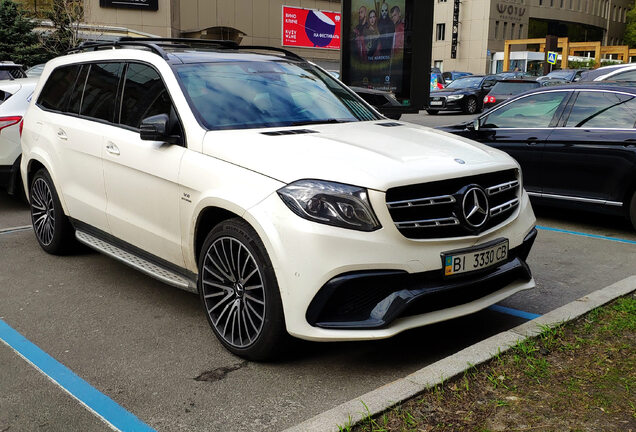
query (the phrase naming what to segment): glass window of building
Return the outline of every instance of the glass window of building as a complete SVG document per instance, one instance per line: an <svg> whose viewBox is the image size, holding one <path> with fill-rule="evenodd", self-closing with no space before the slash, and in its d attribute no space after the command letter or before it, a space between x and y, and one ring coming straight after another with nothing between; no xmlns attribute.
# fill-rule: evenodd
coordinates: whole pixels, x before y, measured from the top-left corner
<svg viewBox="0 0 636 432"><path fill-rule="evenodd" d="M445 40L445 23L438 23L436 27L436 40L441 41Z"/></svg>

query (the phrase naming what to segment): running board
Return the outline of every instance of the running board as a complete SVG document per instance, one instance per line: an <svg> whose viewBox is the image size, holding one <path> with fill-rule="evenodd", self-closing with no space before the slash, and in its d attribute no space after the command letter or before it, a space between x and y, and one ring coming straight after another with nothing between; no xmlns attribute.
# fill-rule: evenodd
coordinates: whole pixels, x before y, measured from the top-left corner
<svg viewBox="0 0 636 432"><path fill-rule="evenodd" d="M76 230L75 235L78 241L93 249L119 261L169 285L194 293L198 293L197 287L195 282L181 275L122 249L114 245L80 230Z"/></svg>

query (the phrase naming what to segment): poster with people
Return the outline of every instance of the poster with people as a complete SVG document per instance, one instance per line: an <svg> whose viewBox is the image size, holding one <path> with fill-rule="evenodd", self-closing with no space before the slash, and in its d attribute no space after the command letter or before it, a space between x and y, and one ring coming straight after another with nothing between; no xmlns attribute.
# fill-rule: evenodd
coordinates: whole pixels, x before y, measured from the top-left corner
<svg viewBox="0 0 636 432"><path fill-rule="evenodd" d="M364 0L351 0L350 53L350 77L351 85L359 86L400 93L402 89L404 51L405 15L405 0L390 0L386 1Z"/></svg>

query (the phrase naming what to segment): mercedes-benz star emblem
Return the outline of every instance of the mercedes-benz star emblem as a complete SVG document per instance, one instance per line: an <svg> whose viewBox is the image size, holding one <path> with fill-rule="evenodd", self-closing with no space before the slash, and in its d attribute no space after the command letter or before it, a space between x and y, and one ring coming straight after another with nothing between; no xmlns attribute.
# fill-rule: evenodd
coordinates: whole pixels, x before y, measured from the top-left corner
<svg viewBox="0 0 636 432"><path fill-rule="evenodd" d="M462 203L462 209L464 218L467 224L474 228L478 228L485 224L488 218L489 208L487 197L483 189L476 187L472 187L465 192Z"/></svg>

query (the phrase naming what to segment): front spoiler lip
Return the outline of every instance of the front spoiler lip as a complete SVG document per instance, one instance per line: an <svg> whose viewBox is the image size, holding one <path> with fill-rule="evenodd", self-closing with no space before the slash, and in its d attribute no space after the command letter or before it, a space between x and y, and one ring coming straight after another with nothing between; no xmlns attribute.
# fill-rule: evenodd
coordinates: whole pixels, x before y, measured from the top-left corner
<svg viewBox="0 0 636 432"><path fill-rule="evenodd" d="M409 274L403 271L383 270L350 273L338 276L327 282L312 301L306 313L306 318L309 324L316 327L327 329L379 329L388 327L391 323L402 316L408 308L421 300L436 294L457 292L470 286L487 283L508 276L516 276L508 284L518 280L528 281L532 279L531 270L525 261L537 235L537 231L534 227L528 234L521 245L511 250L512 259L496 267L485 270L468 277L459 277L427 282L424 274ZM369 280L369 284L374 283L399 284L406 287L391 293L376 304L370 312L367 319L351 321L321 320L321 315L331 296L336 290L352 280L359 281Z"/></svg>

